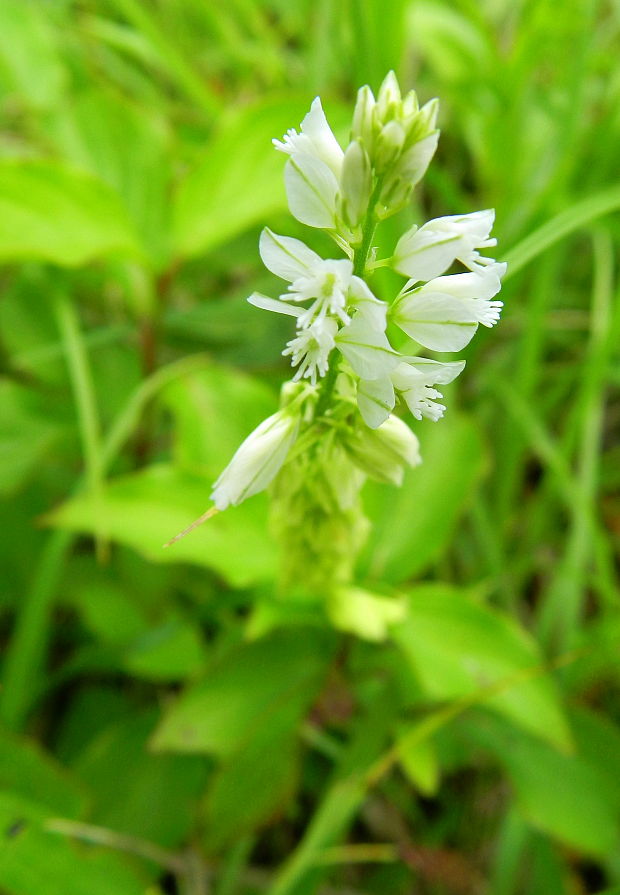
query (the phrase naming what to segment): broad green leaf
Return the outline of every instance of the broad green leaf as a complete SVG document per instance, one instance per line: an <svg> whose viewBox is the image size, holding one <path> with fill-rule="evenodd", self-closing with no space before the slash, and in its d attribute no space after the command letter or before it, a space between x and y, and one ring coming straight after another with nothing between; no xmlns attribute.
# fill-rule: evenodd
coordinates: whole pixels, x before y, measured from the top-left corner
<svg viewBox="0 0 620 895"><path fill-rule="evenodd" d="M96 504L87 493L71 499L47 517L49 524L72 531L91 533L96 530L95 511L101 514L100 523L112 539L131 547L150 560L159 563L190 562L213 570L234 586L241 587L273 577L276 565L275 548L266 530L265 498L260 495L215 517L168 549L161 546L208 508L212 479L184 472L171 466L160 464L108 483L101 501Z"/></svg>
<svg viewBox="0 0 620 895"><path fill-rule="evenodd" d="M273 391L258 380L233 369L214 365L209 368L177 380L167 387L162 397L165 404L174 415L175 460L184 468L216 478L226 466L241 443L259 423L278 409Z"/></svg>
<svg viewBox="0 0 620 895"><path fill-rule="evenodd" d="M236 647L212 668L204 680L187 690L165 716L153 739L154 748L174 751L211 753L228 760L265 725L272 725L275 719L292 733L313 698L331 652L331 638L311 629L298 628L274 633L258 641Z"/></svg>
<svg viewBox="0 0 620 895"><path fill-rule="evenodd" d="M36 803L2 791L0 795L0 827L3 832L3 844L0 850L0 890L7 895L97 895L144 895L144 887L122 861L115 855L69 841L65 836L46 830L44 824L52 819L52 812Z"/></svg>
<svg viewBox="0 0 620 895"><path fill-rule="evenodd" d="M203 668L206 660L204 645L197 626L185 620L172 616L160 624L141 633L123 652L123 667L131 674L136 677L154 681L172 681L194 676Z"/></svg>
<svg viewBox="0 0 620 895"><path fill-rule="evenodd" d="M10 791L13 796L34 800L51 811L66 817L78 817L84 808L86 792L69 772L63 768L34 741L11 734L3 729L0 733L0 791Z"/></svg>
<svg viewBox="0 0 620 895"><path fill-rule="evenodd" d="M52 26L47 17L45 5L35 0L3 0L0 4L0 74L5 75L0 80L8 80L10 87L18 93L18 99L37 109L46 109L57 104L63 95L65 76Z"/></svg>
<svg viewBox="0 0 620 895"><path fill-rule="evenodd" d="M620 815L620 728L608 718L582 707L572 709L569 715L578 753L592 766L603 781L602 787L609 802L614 805Z"/></svg>
<svg viewBox="0 0 620 895"><path fill-rule="evenodd" d="M74 765L74 771L88 787L93 797L89 818L90 822L131 835L135 835L168 847L174 847L182 841L191 829L195 807L206 780L206 763L198 757L156 754L148 747L148 740L155 722L155 712L149 712L126 718L99 733L80 755Z"/></svg>
<svg viewBox="0 0 620 895"><path fill-rule="evenodd" d="M58 110L48 127L52 138L65 160L98 177L118 193L136 229L148 249L154 266L160 269L168 263L168 197L169 163L167 155L168 133L154 110L144 109L130 103L117 95L99 90L89 90L77 95L69 107Z"/></svg>
<svg viewBox="0 0 620 895"><path fill-rule="evenodd" d="M562 748L571 746L570 733L561 708L555 684L549 675L542 672L526 679L518 678L529 670L535 670L543 661L534 640L509 617L474 601L463 592L445 585L425 585L411 591L406 621L392 627L392 634L407 660L411 663L428 695L437 700L455 699L471 695L504 681L506 685L496 694L484 697L483 704L506 716L518 726Z"/></svg>
<svg viewBox="0 0 620 895"><path fill-rule="evenodd" d="M283 178L286 156L274 149L271 140L280 137L291 127L297 127L307 111L307 100L299 97L268 99L240 110L226 121L207 146L197 167L181 182L174 201L174 242L177 253L183 257L192 257L211 250L252 226L266 221L270 216L286 207Z"/></svg>
<svg viewBox="0 0 620 895"><path fill-rule="evenodd" d="M298 777L299 749L296 733L296 717L287 710L276 710L269 718L268 722L261 725L221 768L215 776L207 794L205 809L206 839L209 849L218 850L275 818L280 814L295 792Z"/></svg>
<svg viewBox="0 0 620 895"><path fill-rule="evenodd" d="M528 822L538 829L587 854L603 856L616 852L620 842L617 790L610 793L607 786L608 776L600 767L596 767L584 753L566 754L560 753L549 745L515 730L508 730L489 719L477 732L477 737L497 758L506 771L514 789L518 808Z"/></svg>
<svg viewBox="0 0 620 895"><path fill-rule="evenodd" d="M121 202L111 189L92 177L55 162L23 160L0 160L0 261L43 260L66 266L76 266L113 253L136 254L140 251L133 231Z"/></svg>
<svg viewBox="0 0 620 895"><path fill-rule="evenodd" d="M484 468L484 451L478 429L473 421L449 411L447 417L435 423L424 421L414 427L419 438L423 464L406 474L403 485L399 488L371 483L365 488L365 501L373 526L372 536L361 561L362 571L375 579L402 582L418 574L440 557L449 543L457 523Z"/></svg>

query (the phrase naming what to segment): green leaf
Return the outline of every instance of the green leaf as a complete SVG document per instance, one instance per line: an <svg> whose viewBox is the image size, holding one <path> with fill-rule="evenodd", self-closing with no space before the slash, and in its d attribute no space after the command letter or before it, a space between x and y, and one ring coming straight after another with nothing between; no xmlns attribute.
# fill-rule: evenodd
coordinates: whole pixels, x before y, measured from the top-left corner
<svg viewBox="0 0 620 895"><path fill-rule="evenodd" d="M457 699L472 695L505 680L507 685L497 693L483 698L483 703L509 718L513 723L564 749L569 748L572 742L553 679L545 672L520 680L522 673L538 667L543 661L535 641L509 617L476 602L457 589L442 585L425 585L412 590L406 621L392 627L392 635L406 658L410 662L427 694L435 700Z"/></svg>
<svg viewBox="0 0 620 895"><path fill-rule="evenodd" d="M71 817L79 816L84 806L86 791L81 789L77 781L35 742L2 730L0 734L0 790L10 790L13 796L36 800L42 806L60 815Z"/></svg>
<svg viewBox="0 0 620 895"><path fill-rule="evenodd" d="M37 109L43 109L55 106L63 95L65 77L53 30L47 19L42 4L28 0L3 0L0 4L0 68L12 87L26 103Z"/></svg>
<svg viewBox="0 0 620 895"><path fill-rule="evenodd" d="M117 196L100 181L62 165L47 161L21 161L0 159L0 261L19 261L32 258L67 266L76 266L113 253L139 254L138 245L125 211Z"/></svg>
<svg viewBox="0 0 620 895"><path fill-rule="evenodd" d="M125 834L134 835L170 848L182 842L191 829L196 804L206 779L206 764L200 757L154 754L147 744L157 715L151 711L126 718L102 731L86 748L75 762L74 770L89 788L93 796L89 821Z"/></svg>
<svg viewBox="0 0 620 895"><path fill-rule="evenodd" d="M259 495L241 505L218 515L168 549L163 549L162 545L204 511L209 504L212 479L183 472L171 466L162 464L149 467L138 473L109 482L100 501L94 502L91 496L84 494L68 501L47 517L49 524L72 531L92 533L96 530L95 512L100 513L99 522L112 539L131 547L151 561L160 563L189 562L214 570L233 586L242 587L273 577L276 565L276 550L266 530L266 508L264 496Z"/></svg>
<svg viewBox="0 0 620 895"><path fill-rule="evenodd" d="M208 848L215 851L236 841L241 835L252 831L273 819L280 813L294 794L298 778L299 750L296 733L297 714L277 710L234 754L217 773L207 794L205 806L206 836Z"/></svg>
<svg viewBox="0 0 620 895"><path fill-rule="evenodd" d="M437 423L423 423L415 429L421 444L422 466L407 472L401 488L369 483L365 490L365 503L373 525L373 534L361 563L362 571L374 579L401 582L417 575L440 557L450 542L456 525L484 468L484 452L477 426L472 420L452 413Z"/></svg>
<svg viewBox="0 0 620 895"><path fill-rule="evenodd" d="M3 832L3 845L0 851L0 889L7 895L72 895L144 895L144 887L115 855L86 848L69 841L61 835L46 830L43 825L52 816L50 811L31 801L3 792L0 796L0 828Z"/></svg>
<svg viewBox="0 0 620 895"><path fill-rule="evenodd" d="M431 739L413 740L409 743L408 736L415 725L404 725L399 726L396 744L399 756L399 762L406 776L421 793L426 796L432 796L437 792L440 776L440 769L437 754Z"/></svg>
<svg viewBox="0 0 620 895"><path fill-rule="evenodd" d="M225 759L230 758L265 725L273 725L276 719L293 731L314 695L331 652L331 639L316 630L298 629L279 631L254 643L244 644L232 650L212 669L204 680L187 690L165 716L153 739L153 748L188 752L202 752L211 753Z"/></svg>
<svg viewBox="0 0 620 895"><path fill-rule="evenodd" d="M591 855L604 856L616 853L620 840L620 827L618 819L617 786L611 794L607 788L607 775L598 768L582 753L562 754L547 744L515 730L508 730L489 717L477 732L477 737L491 751L506 770L515 792L517 807L527 821L538 829L558 839L567 845Z"/></svg>
<svg viewBox="0 0 620 895"><path fill-rule="evenodd" d="M123 654L123 667L133 676L154 681L172 681L194 676L203 668L206 658L205 648L197 626L173 615L159 625L141 633Z"/></svg>
<svg viewBox="0 0 620 895"><path fill-rule="evenodd" d="M229 118L210 142L199 164L181 183L174 201L174 242L177 253L183 257L192 257L211 250L252 226L263 222L272 215L286 207L283 179L285 156L275 150L271 138L280 138L290 127L297 127L307 111L307 99L288 97L267 100L241 110Z"/></svg>
<svg viewBox="0 0 620 895"><path fill-rule="evenodd" d="M168 261L168 199L169 163L167 155L168 134L160 119L154 112L132 104L115 94L92 89L77 95L68 107L58 110L48 127L52 138L67 161L99 178L118 193L137 231L147 247L154 266L160 270Z"/></svg>

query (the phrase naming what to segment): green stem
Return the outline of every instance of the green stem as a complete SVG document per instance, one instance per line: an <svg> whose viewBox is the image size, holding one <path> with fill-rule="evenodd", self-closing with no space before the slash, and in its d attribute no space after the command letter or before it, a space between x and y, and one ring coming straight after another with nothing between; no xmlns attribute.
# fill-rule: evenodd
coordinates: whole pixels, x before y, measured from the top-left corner
<svg viewBox="0 0 620 895"><path fill-rule="evenodd" d="M328 408L338 375L338 364L337 362L329 366L328 370L322 381L318 400L315 412L315 417L317 418L323 415Z"/></svg>
<svg viewBox="0 0 620 895"><path fill-rule="evenodd" d="M87 353L80 328L79 319L74 306L62 282L53 294L53 306L64 349L76 406L88 488L92 496L97 527L95 533L97 557L102 558L105 554L105 540L101 520L104 515L100 512L103 500L103 482L100 428L95 391Z"/></svg>
<svg viewBox="0 0 620 895"><path fill-rule="evenodd" d="M45 653L52 606L66 557L73 539L73 534L65 531L54 531L48 538L43 550L29 590L25 593L5 656L2 687L0 691L0 719L5 726L14 731L21 730L31 704Z"/></svg>

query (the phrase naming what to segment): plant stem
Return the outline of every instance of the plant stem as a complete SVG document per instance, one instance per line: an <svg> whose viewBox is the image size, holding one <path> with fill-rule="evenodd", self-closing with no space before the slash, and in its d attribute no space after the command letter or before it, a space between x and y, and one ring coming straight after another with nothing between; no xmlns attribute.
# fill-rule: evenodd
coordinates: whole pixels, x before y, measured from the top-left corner
<svg viewBox="0 0 620 895"><path fill-rule="evenodd" d="M45 827L48 831L62 835L76 838L82 841L104 846L133 854L153 862L177 875L183 875L187 870L184 856L172 852L144 839L116 832L107 828L61 818L53 818L45 822Z"/></svg>
<svg viewBox="0 0 620 895"><path fill-rule="evenodd" d="M21 730L33 699L36 684L45 654L52 603L56 594L65 559L73 539L72 532L56 531L49 535L41 554L30 588L24 596L6 653L3 672L3 683L0 692L0 719L5 726L14 731Z"/></svg>
<svg viewBox="0 0 620 895"><path fill-rule="evenodd" d="M88 489L92 495L96 524L95 534L97 555L99 559L104 558L106 553L104 533L101 522L102 516L101 509L103 494L103 480L101 456L100 427L94 386L88 356L81 332L78 316L64 285L61 281L53 292L53 306L63 345L76 407Z"/></svg>

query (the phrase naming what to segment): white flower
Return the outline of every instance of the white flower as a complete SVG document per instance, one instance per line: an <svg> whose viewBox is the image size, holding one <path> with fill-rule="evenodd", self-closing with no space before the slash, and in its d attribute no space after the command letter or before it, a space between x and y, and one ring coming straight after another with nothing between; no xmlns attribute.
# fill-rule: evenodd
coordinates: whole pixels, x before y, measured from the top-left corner
<svg viewBox="0 0 620 895"><path fill-rule="evenodd" d="M503 302L490 300L501 290L501 277L505 274L506 264L496 262L478 271L441 277L432 280L415 290L416 295L421 295L430 300L440 295L448 295L461 301L476 318L479 323L488 327L493 326L499 319Z"/></svg>
<svg viewBox="0 0 620 895"><path fill-rule="evenodd" d="M393 373L391 377L394 386L401 394L414 417L420 421L423 416L435 421L442 417L446 407L434 400L443 397L441 393L431 386L438 384L446 384L454 380L465 366L465 362L440 363L424 358L416 358L400 364Z"/></svg>
<svg viewBox="0 0 620 895"><path fill-rule="evenodd" d="M351 321L346 311L347 297L353 270L353 263L347 259L331 260L319 259L310 271L292 282L287 294L280 296L296 302L314 301L299 318L298 326L308 326L314 319L321 320L330 315L337 317L345 325Z"/></svg>
<svg viewBox="0 0 620 895"><path fill-rule="evenodd" d="M442 397L441 393L431 386L438 384L447 384L457 377L465 365L465 361L442 363L419 357L413 358L400 358L400 362L389 374L373 380L360 379L357 395L360 412L367 425L374 430L386 423L395 404L396 392L400 393L415 418L421 420L423 416L436 421L443 415L445 407L434 400Z"/></svg>
<svg viewBox="0 0 620 895"><path fill-rule="evenodd" d="M297 133L295 129L289 129L281 141L276 139L272 141L276 149L292 156L300 154L315 157L328 166L336 176L340 176L344 154L328 123L322 107L320 98L316 97L311 104L311 108L301 123L301 133Z"/></svg>
<svg viewBox="0 0 620 895"><path fill-rule="evenodd" d="M330 315L336 317L344 324L351 322L346 310L349 289L353 280L353 263L347 259L324 260L299 240L275 234L266 228L261 234L259 248L264 265L273 273L291 283L287 292L280 296L280 302L255 293L247 300L253 305L298 318L298 327L307 327L315 320L321 320ZM308 308L297 308L288 302L302 303L307 301L313 302Z"/></svg>
<svg viewBox="0 0 620 895"><path fill-rule="evenodd" d="M295 382L302 378L309 378L312 385L316 384L317 374L322 377L327 372L329 355L335 344L334 337L337 330L337 323L331 319L318 319L308 327L300 330L297 336L288 342L286 347L282 354L291 356L291 366L300 366L293 378Z"/></svg>
<svg viewBox="0 0 620 895"><path fill-rule="evenodd" d="M285 167L285 187L290 210L294 217L302 223L316 228L332 230L336 229L339 189L338 180L330 167L316 156L295 153L289 159Z"/></svg>
<svg viewBox="0 0 620 895"><path fill-rule="evenodd" d="M320 98L316 97L312 104L310 111L302 121L300 134L291 128L281 140L273 139L275 148L291 156L285 167L285 185L290 211L299 221L310 226L325 229L335 229L340 176L343 162L344 154L329 125L322 108Z"/></svg>
<svg viewBox="0 0 620 895"><path fill-rule="evenodd" d="M430 280L442 274L456 259L471 270L483 270L485 266L496 264L493 259L480 256L478 249L496 245L496 239L488 239L494 220L494 210L490 209L465 215L443 217L431 220L418 229L413 227L403 235L397 244L392 261L394 269L416 282Z"/></svg>
<svg viewBox="0 0 620 895"><path fill-rule="evenodd" d="M458 351L468 344L478 328L478 319L474 312L470 309L465 301L441 294L428 296L417 292L406 295L395 304L391 310L391 319L408 335L426 348L436 351Z"/></svg>
<svg viewBox="0 0 620 895"><path fill-rule="evenodd" d="M490 300L501 290L500 278L504 273L507 265L494 263L478 271L435 278L421 286L402 294L391 309L391 319L412 338L428 349L439 351L456 351L462 349L471 340L479 324L490 327L498 321L503 302Z"/></svg>
<svg viewBox="0 0 620 895"><path fill-rule="evenodd" d="M372 322L363 314L358 312L349 325L342 328L338 333L335 340L338 347L357 375L364 379L371 380L383 377L396 367L400 359L400 355L393 349L383 331L375 328Z"/></svg>
<svg viewBox="0 0 620 895"><path fill-rule="evenodd" d="M221 511L232 505L237 505L247 498L266 488L279 472L297 436L299 419L285 409L277 412L266 419L247 437L237 450L231 461L214 484L211 497L217 509Z"/></svg>

